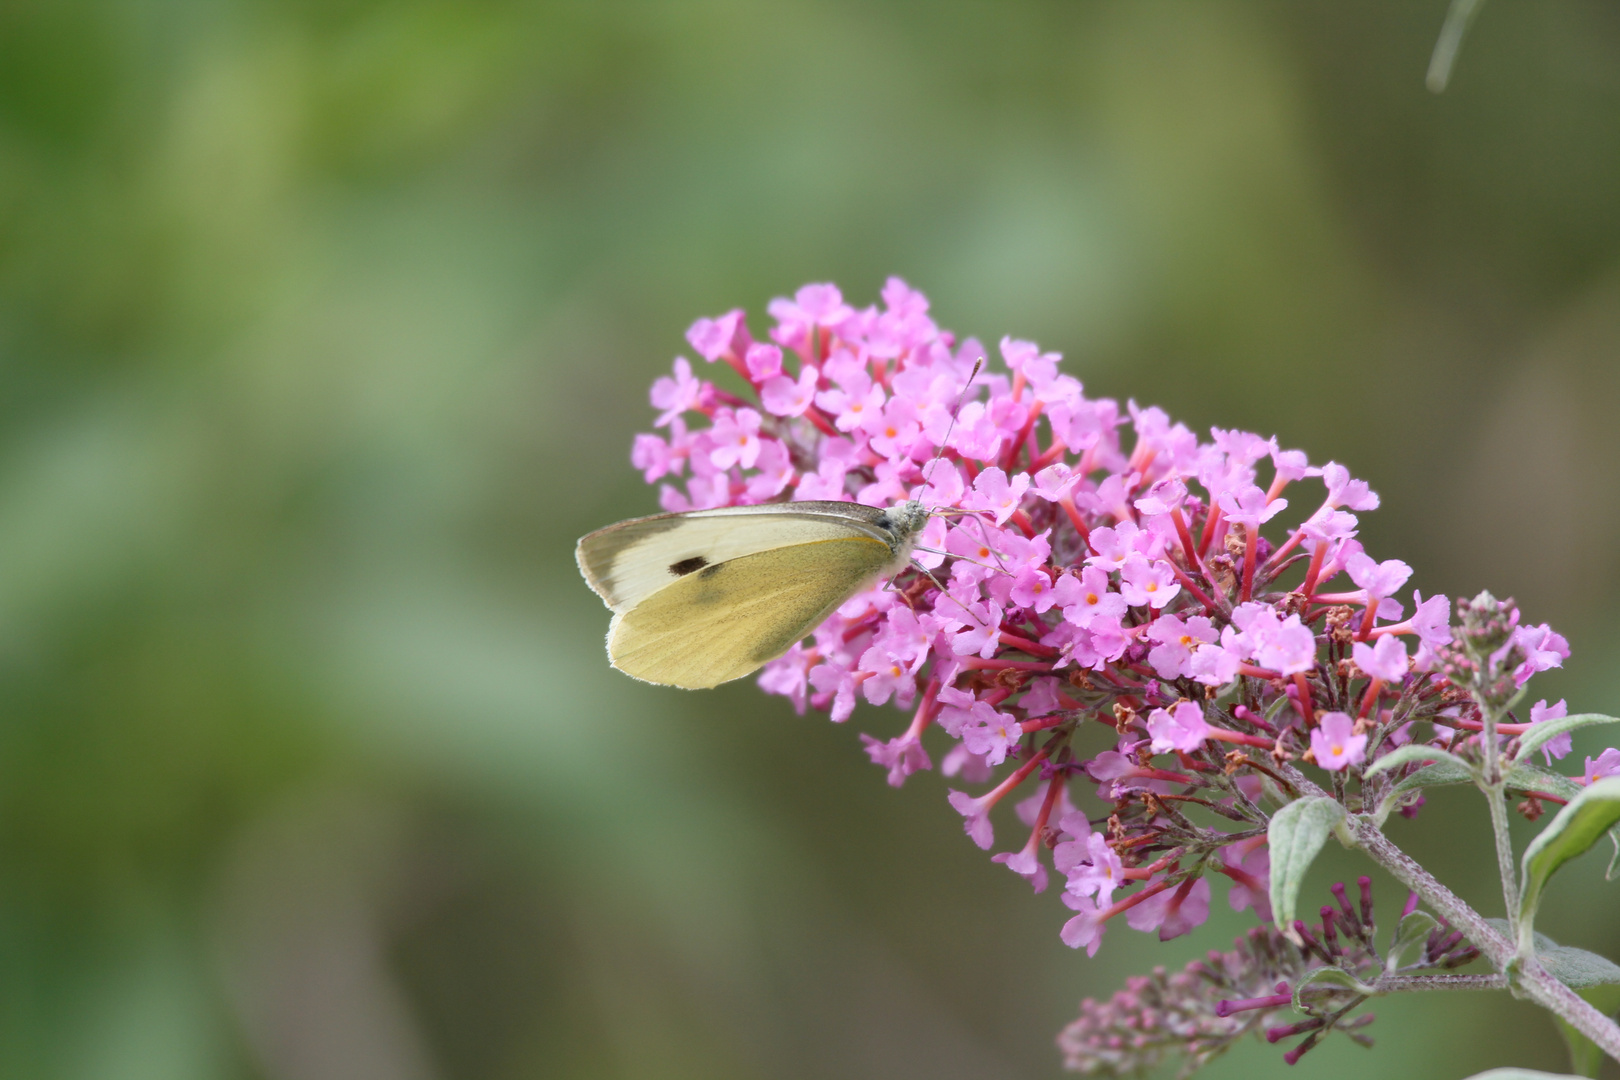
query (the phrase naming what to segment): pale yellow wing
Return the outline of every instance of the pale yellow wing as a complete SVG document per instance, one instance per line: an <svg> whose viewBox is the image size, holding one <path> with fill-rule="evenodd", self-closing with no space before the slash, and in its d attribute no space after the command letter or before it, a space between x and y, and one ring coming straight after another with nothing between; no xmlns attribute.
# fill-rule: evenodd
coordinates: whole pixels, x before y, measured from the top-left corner
<svg viewBox="0 0 1620 1080"><path fill-rule="evenodd" d="M785 546L711 565L682 577L641 600L635 607L615 616L607 642L612 665L640 680L688 688L708 688L746 675L779 656L814 629L848 597L891 569L893 554L887 543L863 536L846 537Z"/></svg>
<svg viewBox="0 0 1620 1080"><path fill-rule="evenodd" d="M887 534L874 524L886 514L883 510L855 503L799 502L795 503L729 507L632 519L600 529L579 540L575 557L587 582L615 612L627 612L648 596L695 570L785 545L858 536L882 541Z"/></svg>

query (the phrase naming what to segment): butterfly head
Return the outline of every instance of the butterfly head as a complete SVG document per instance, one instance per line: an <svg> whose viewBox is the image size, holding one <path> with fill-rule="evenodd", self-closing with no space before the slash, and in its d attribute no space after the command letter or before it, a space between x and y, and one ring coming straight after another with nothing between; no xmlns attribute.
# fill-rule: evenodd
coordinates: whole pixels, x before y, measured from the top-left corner
<svg viewBox="0 0 1620 1080"><path fill-rule="evenodd" d="M933 513L919 500L905 500L888 508L886 514L888 526L897 539L904 540L913 537L922 530Z"/></svg>

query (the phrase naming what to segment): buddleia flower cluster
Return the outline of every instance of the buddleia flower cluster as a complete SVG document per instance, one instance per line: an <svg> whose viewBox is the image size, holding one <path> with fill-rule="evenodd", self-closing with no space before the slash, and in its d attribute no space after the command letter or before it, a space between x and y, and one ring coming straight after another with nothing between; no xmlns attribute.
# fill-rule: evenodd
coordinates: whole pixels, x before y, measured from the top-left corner
<svg viewBox="0 0 1620 1080"><path fill-rule="evenodd" d="M936 326L923 294L890 278L877 305L857 309L831 284L812 284L769 304L770 325L755 339L741 310L695 322L687 338L708 372L681 356L652 389L656 433L637 435L631 458L669 511L792 500L853 500L880 507L913 497L937 512L920 535L913 568L849 600L809 637L760 672L761 688L845 722L859 701L909 712L895 733L861 738L893 786L937 765L969 838L1041 892L1055 879L1073 916L1061 927L1061 941L1094 955L1111 923L1173 939L1207 920L1214 881L1225 881L1228 904L1269 919L1267 828L1270 812L1299 793L1288 777L1302 764L1350 810L1416 813L1422 788L1405 786L1420 760L1364 780L1365 769L1391 749L1410 743L1475 754L1483 720L1474 690L1487 675L1509 705L1532 674L1560 665L1569 653L1563 637L1488 596L1462 604L1466 635L1453 630L1451 600L1407 589L1412 567L1363 549L1358 516L1378 508L1379 496L1347 469L1245 431L1212 429L1206 439L1154 407L1087 396L1056 354L1008 337L993 350ZM1577 776L1526 780L1526 814L1620 768L1620 751L1608 750ZM1567 712L1543 700L1496 727L1504 740ZM1567 734L1542 746L1548 763L1570 750Z"/></svg>

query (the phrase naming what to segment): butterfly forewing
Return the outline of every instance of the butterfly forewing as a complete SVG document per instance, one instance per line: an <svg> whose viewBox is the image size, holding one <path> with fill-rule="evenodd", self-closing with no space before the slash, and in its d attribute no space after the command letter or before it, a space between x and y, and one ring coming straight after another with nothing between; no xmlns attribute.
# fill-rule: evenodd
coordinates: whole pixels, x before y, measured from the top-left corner
<svg viewBox="0 0 1620 1080"><path fill-rule="evenodd" d="M837 502L802 502L716 509L627 520L589 534L578 542L575 556L588 583L615 612L626 612L654 593L708 567L786 545L827 540L861 538L884 541L887 534L877 526L885 511L861 504Z"/></svg>
<svg viewBox="0 0 1620 1080"><path fill-rule="evenodd" d="M607 646L613 665L628 674L645 681L691 688L706 688L741 677L780 655L816 627L847 598L879 576L893 571L894 551L887 542L846 529L841 537L772 547L686 573L614 617Z"/></svg>

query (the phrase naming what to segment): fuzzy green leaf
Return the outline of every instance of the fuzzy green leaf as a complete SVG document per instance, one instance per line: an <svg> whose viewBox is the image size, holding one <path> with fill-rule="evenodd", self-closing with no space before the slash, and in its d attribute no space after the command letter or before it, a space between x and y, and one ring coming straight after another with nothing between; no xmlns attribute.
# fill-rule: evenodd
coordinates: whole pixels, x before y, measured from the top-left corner
<svg viewBox="0 0 1620 1080"><path fill-rule="evenodd" d="M1514 760L1524 761L1532 752L1559 735L1593 725L1620 723L1620 718L1597 714L1579 714L1535 724L1532 728L1519 736L1520 745Z"/></svg>
<svg viewBox="0 0 1620 1080"><path fill-rule="evenodd" d="M1546 769L1539 765L1522 761L1509 765L1505 777L1508 787L1516 790L1549 794L1568 800L1580 794L1586 788L1567 776ZM1604 877L1611 882L1620 876L1620 825L1616 825L1608 831L1614 850Z"/></svg>
<svg viewBox="0 0 1620 1080"><path fill-rule="evenodd" d="M1559 945L1542 933L1534 931L1532 939L1536 956L1549 971L1605 1015L1613 1016L1620 1008L1620 966L1602 956L1571 947ZM1597 1045L1562 1019L1555 1016L1558 1027L1566 1042L1573 1070L1581 1077L1596 1077L1606 1056ZM1493 918L1485 920L1505 936L1509 933L1507 920Z"/></svg>
<svg viewBox="0 0 1620 1080"><path fill-rule="evenodd" d="M1577 948L1549 943L1546 947L1537 944L1536 957L1546 969L1567 986L1577 990L1603 986L1620 986L1620 966L1602 955Z"/></svg>
<svg viewBox="0 0 1620 1080"><path fill-rule="evenodd" d="M1555 1016L1558 1027L1565 1040L1571 1059L1571 1065L1580 1076L1593 1078L1598 1077L1607 1056L1599 1046L1563 1019ZM1585 988L1577 991L1580 996L1604 1014L1613 1017L1620 1008L1620 986L1605 985Z"/></svg>
<svg viewBox="0 0 1620 1080"><path fill-rule="evenodd" d="M1306 990L1327 991L1339 991L1371 996L1375 993L1374 989L1348 972L1338 967L1324 967L1313 970L1298 982L1293 992L1293 1007L1299 1012L1312 1013L1312 1009L1303 1003L1302 995Z"/></svg>
<svg viewBox="0 0 1620 1080"><path fill-rule="evenodd" d="M1553 873L1566 862L1584 853L1607 831L1620 820L1620 777L1610 777L1598 781L1583 790L1568 803L1527 847L1522 858L1520 924L1522 936L1530 932L1544 886Z"/></svg>
<svg viewBox="0 0 1620 1080"><path fill-rule="evenodd" d="M1288 934L1296 915L1297 897L1306 872L1320 851L1330 832L1344 819L1345 811L1335 799L1322 796L1312 796L1298 799L1281 808L1271 819L1268 829L1268 842L1270 853L1270 898L1276 926Z"/></svg>
<svg viewBox="0 0 1620 1080"><path fill-rule="evenodd" d="M1442 760L1421 769L1396 783L1381 801L1377 811L1377 817L1380 822L1392 811L1404 795L1424 788L1474 782L1475 775L1472 767L1452 761Z"/></svg>
<svg viewBox="0 0 1620 1080"><path fill-rule="evenodd" d="M1364 776L1370 776L1414 762L1426 761L1431 762L1446 762L1457 766L1471 774L1473 770L1471 764L1464 759L1447 751L1424 744L1409 743L1396 748L1381 756L1364 771Z"/></svg>
<svg viewBox="0 0 1620 1080"><path fill-rule="evenodd" d="M1414 911L1401 919L1389 947L1386 962L1386 970L1393 972L1401 966L1404 954L1414 946L1423 944L1431 932L1439 926L1438 921L1430 915L1421 911Z"/></svg>
<svg viewBox="0 0 1620 1080"><path fill-rule="evenodd" d="M1548 770L1537 764L1520 761L1509 765L1504 772L1506 787L1521 791L1547 793L1567 800L1575 797L1585 788L1565 775Z"/></svg>
<svg viewBox="0 0 1620 1080"><path fill-rule="evenodd" d="M1550 973L1570 987L1579 991L1608 986L1620 987L1620 965L1603 956L1570 946L1561 945L1537 930L1532 937L1535 954ZM1506 919L1488 918L1486 922L1505 936L1510 932Z"/></svg>

